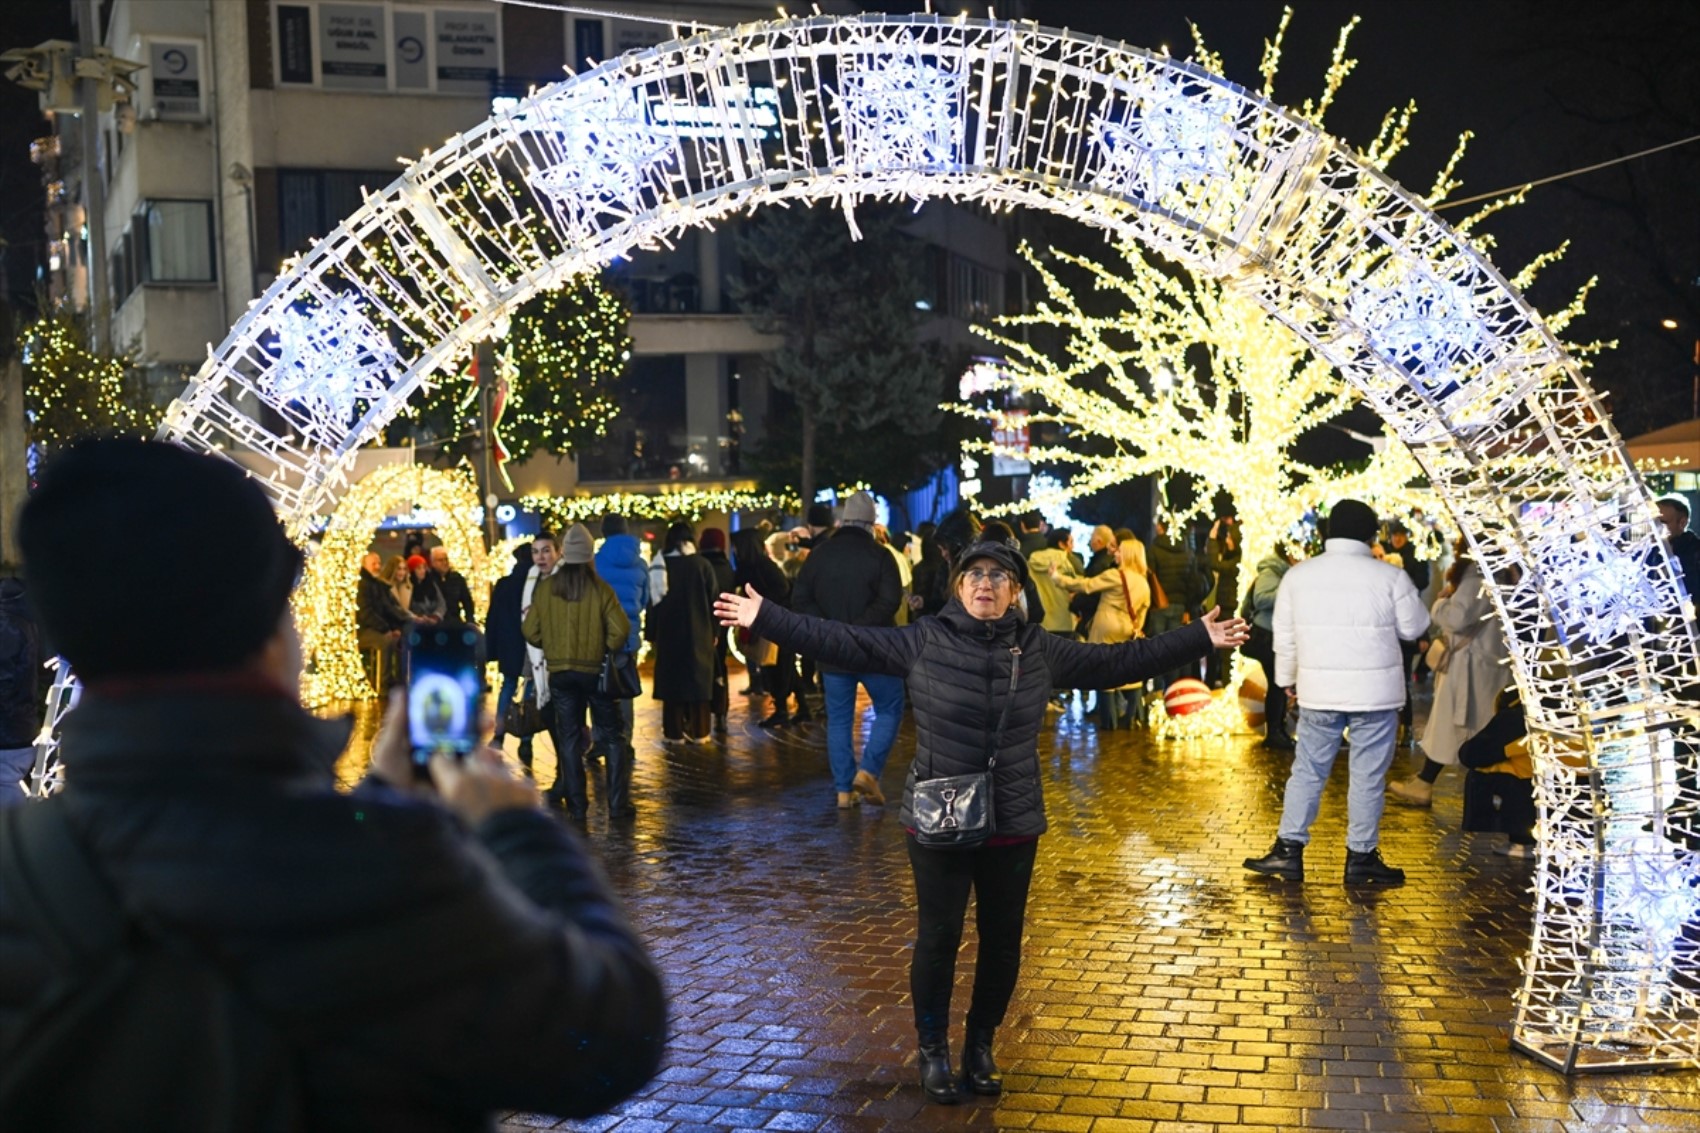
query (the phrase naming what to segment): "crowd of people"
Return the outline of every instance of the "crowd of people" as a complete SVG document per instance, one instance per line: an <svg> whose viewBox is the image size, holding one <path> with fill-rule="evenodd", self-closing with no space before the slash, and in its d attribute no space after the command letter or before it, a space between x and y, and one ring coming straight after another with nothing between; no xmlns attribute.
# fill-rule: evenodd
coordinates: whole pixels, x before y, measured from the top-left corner
<svg viewBox="0 0 1700 1133"><path fill-rule="evenodd" d="M1432 605L1420 593L1431 577L1404 530L1353 499L1330 509L1320 554L1271 547L1247 571L1232 515L1206 531L1093 529L1084 552L1033 516L982 523L965 508L895 539L862 492L792 528L670 525L652 556L620 515L524 541L477 624L472 590L442 545L364 559L356 585L359 642L380 688L404 684L408 635L431 626L481 632L482 655L497 667L496 740L517 742L518 774L490 747L458 759L410 744L403 691L393 687L365 779L350 793L332 775L350 725L313 717L299 704L300 651L287 601L303 564L257 485L232 464L158 443L113 440L78 444L46 469L18 525L29 581L0 581L0 771L19 774L40 716L14 711L22 696L37 701L44 641L74 665L86 688L61 737L68 787L41 806L0 808L1 1098L27 1128L480 1128L497 1107L589 1116L631 1094L656 1072L668 1016L660 975L579 836L595 801L613 825L633 819L633 699L644 692L636 658L647 642L666 744L711 745L729 726L737 649L760 728L794 728L825 712L826 770L838 808L887 805L883 773L904 718L913 721L915 749L897 799L918 917L910 981L921 1088L935 1104L1003 1091L994 1045L1020 977L1026 906L1046 820L1038 737L1066 689L1098 692L1101 729L1136 720L1142 691L1186 675L1221 684L1238 649L1269 673L1266 746L1292 756L1274 844L1248 871L1298 882L1326 780L1343 746L1350 762L1344 883L1402 884L1378 846L1385 799L1426 807L1446 767L1466 767L1465 826L1504 832L1513 857L1534 845L1531 764L1523 708L1507 685L1506 646L1481 568L1457 546ZM1426 665L1437 681L1415 775L1390 779L1416 673ZM960 1061L949 1050L956 968L971 898L979 937ZM137 550L126 588L111 588L84 543L92 527ZM1684 502L1661 500L1680 571L1700 569ZM196 1003L219 1028L159 1028L159 1004ZM531 782L533 736L549 734L558 770L544 792ZM864 691L874 718L858 753L857 696ZM210 575L195 568L216 554L228 568Z"/></svg>

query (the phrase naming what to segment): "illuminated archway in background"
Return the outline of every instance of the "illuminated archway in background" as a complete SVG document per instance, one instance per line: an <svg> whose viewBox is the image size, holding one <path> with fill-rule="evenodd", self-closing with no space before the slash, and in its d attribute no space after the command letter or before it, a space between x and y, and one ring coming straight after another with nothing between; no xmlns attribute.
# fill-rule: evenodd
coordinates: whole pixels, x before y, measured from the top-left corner
<svg viewBox="0 0 1700 1133"><path fill-rule="evenodd" d="M1518 1045L1562 1069L1697 1062L1696 997L1668 980L1682 923L1694 915L1694 857L1676 833L1697 803L1693 778L1677 776L1678 737L1695 738L1696 710L1676 694L1700 676L1700 652L1646 494L1592 391L1535 313L1482 256L1402 189L1315 127L1193 65L1082 36L990 20L877 16L754 23L637 51L545 89L415 163L274 284L218 347L170 413L161 435L198 449L257 449L276 464L267 484L297 535L343 490L349 461L427 380L450 369L534 292L694 226L786 200L839 203L851 224L858 199L938 197L1047 210L1143 243L1252 296L1340 370L1415 453L1487 572L1504 579L1495 593L1539 758L1543 821L1534 938L1514 1031ZM288 422L284 434L266 426L261 407ZM1586 752L1580 775L1556 756Z"/></svg>
<svg viewBox="0 0 1700 1133"><path fill-rule="evenodd" d="M471 478L464 473L444 471L409 463L382 466L356 482L337 504L293 598L306 666L302 684L303 701L311 705L368 698L377 694L363 673L356 638L356 611L362 559L383 521L398 512L419 511L429 518L454 566L468 581L479 623L483 623L493 571L505 572L508 562L493 562L485 550L482 511Z"/></svg>

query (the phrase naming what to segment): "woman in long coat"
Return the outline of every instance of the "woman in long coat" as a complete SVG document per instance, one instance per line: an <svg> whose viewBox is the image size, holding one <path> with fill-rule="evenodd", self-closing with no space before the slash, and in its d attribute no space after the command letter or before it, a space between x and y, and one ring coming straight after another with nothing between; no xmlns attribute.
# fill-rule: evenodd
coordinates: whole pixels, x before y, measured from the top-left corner
<svg viewBox="0 0 1700 1133"><path fill-rule="evenodd" d="M711 705L711 713L714 731L720 733L726 732L730 700L728 667L729 643L727 629L717 626L715 635L714 674L715 687ZM726 533L721 528L709 527L702 530L698 543L700 556L714 572L716 594L735 588L734 570L727 553Z"/></svg>
<svg viewBox="0 0 1700 1133"><path fill-rule="evenodd" d="M1431 806L1434 783L1444 768L1458 764L1459 747L1493 718L1497 697L1510 681L1507 645L1482 575L1460 541L1441 596L1431 610L1433 629L1444 634L1446 652L1445 671L1438 676L1430 713L1420 740L1425 756L1424 767L1415 777L1390 783L1389 791L1398 802L1414 806Z"/></svg>
<svg viewBox="0 0 1700 1133"><path fill-rule="evenodd" d="M1086 645L1049 632L1013 608L1028 574L1024 558L1001 542L968 545L953 566L948 601L940 613L901 627L858 626L790 613L748 588L744 595L722 594L715 608L719 618L839 668L904 677L916 725L917 751L905 785L900 823L911 832L907 845L916 889L918 932L912 960L911 985L924 1091L936 1104L956 1103L963 1087L977 1094L1000 1094L1003 1080L991 1053L995 1027L1001 1024L1018 979L1026 902L1040 837L1047 829L1037 742L1053 687L1105 688L1148 677L1246 640L1244 622L1218 620L1217 610L1162 636L1109 646ZM995 828L990 838L968 848L941 848L916 841L915 793L917 781L986 772L994 754L992 793ZM960 1077L952 1063L947 1039L957 954L971 892L976 902L979 949Z"/></svg>
<svg viewBox="0 0 1700 1133"><path fill-rule="evenodd" d="M1130 539L1119 543L1116 568L1091 576L1069 576L1053 569L1051 579L1062 590L1099 595L1099 601L1091 621L1087 641L1093 644L1115 644L1142 636L1145 619L1151 602L1151 593L1147 578L1149 573L1144 546L1139 540ZM1099 693L1100 725L1110 730L1131 722L1131 717L1124 711L1123 694L1111 689Z"/></svg>
<svg viewBox="0 0 1700 1133"><path fill-rule="evenodd" d="M692 528L682 523L669 527L663 549L666 594L650 611L645 622L645 636L655 649L653 696L663 704L664 739L704 742L711 738L710 712L715 690L714 676L715 628L712 606L717 587L713 567L695 552Z"/></svg>

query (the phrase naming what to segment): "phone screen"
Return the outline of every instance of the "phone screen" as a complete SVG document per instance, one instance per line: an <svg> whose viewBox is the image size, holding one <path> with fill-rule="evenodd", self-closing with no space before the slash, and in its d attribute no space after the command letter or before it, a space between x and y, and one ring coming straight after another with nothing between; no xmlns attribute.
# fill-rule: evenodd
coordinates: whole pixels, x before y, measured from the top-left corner
<svg viewBox="0 0 1700 1133"><path fill-rule="evenodd" d="M428 627L412 630L409 638L408 724L412 757L417 773L423 773L433 755L440 753L462 759L478 744L478 707L482 690L477 661L477 632L473 629Z"/></svg>

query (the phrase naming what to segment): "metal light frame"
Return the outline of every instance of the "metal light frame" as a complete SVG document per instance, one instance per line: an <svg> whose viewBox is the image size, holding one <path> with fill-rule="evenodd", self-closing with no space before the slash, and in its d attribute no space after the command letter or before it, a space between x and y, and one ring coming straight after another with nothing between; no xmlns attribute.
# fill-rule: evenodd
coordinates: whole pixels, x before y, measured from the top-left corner
<svg viewBox="0 0 1700 1133"><path fill-rule="evenodd" d="M1341 371L1412 449L1494 587L1537 757L1541 824L1533 938L1518 1003L1514 1044L1565 1071L1697 1064L1696 996L1670 978L1695 912L1696 736L1700 645L1650 499L1592 390L1537 314L1476 249L1381 172L1318 128L1199 67L1112 42L1023 23L918 15L799 19L741 25L635 51L542 90L416 162L293 266L247 311L171 409L160 436L212 453L246 449L271 461L264 482L297 537L342 494L353 458L422 386L449 372L531 295L628 253L759 206L833 201L852 225L859 200L941 198L1054 212L1149 246L1252 296Z"/></svg>

